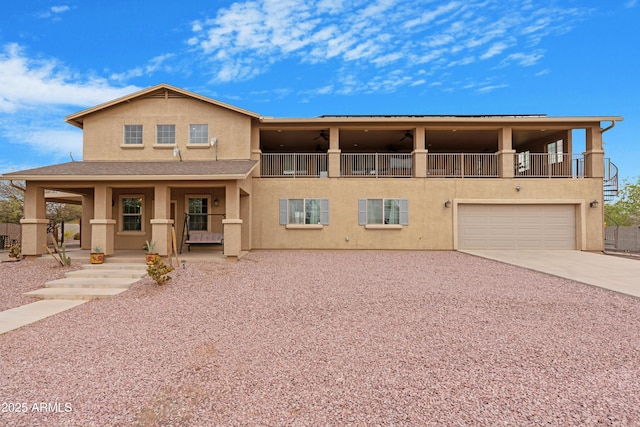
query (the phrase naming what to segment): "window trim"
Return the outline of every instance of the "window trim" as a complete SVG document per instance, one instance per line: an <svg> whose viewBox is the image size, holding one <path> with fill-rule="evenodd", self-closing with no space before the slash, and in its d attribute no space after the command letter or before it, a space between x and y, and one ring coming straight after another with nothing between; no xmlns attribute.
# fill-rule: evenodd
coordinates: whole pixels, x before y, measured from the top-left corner
<svg viewBox="0 0 640 427"><path fill-rule="evenodd" d="M118 228L118 235L135 235L146 234L146 228L145 199L144 194L120 194L118 201L118 215L120 224ZM124 199L141 199L141 211L140 215L141 230L124 230L124 216L135 216L131 214L124 215L126 214L123 212L124 206Z"/></svg>
<svg viewBox="0 0 640 427"><path fill-rule="evenodd" d="M288 229L321 229L325 226L329 226L329 199L325 198L315 198L286 198L279 199L279 224L284 226ZM303 200L303 207L306 213L306 200L318 200L320 204L320 222L316 224L309 224L303 223L301 224L289 222L289 209L291 200Z"/></svg>
<svg viewBox="0 0 640 427"><path fill-rule="evenodd" d="M209 123L192 123L188 125L188 141L187 145L191 148L204 148L209 147ZM206 134L204 142L193 142L192 137L191 131L193 126L206 126Z"/></svg>
<svg viewBox="0 0 640 427"><path fill-rule="evenodd" d="M144 125L140 124L123 124L123 141L121 145L122 147L131 148L139 148L144 146ZM127 143L127 127L132 127L135 126L140 126L140 143Z"/></svg>
<svg viewBox="0 0 640 427"><path fill-rule="evenodd" d="M172 147L176 146L176 138L177 140L176 131L176 125L174 124L156 124L156 135L155 146L160 147ZM173 128L173 142L159 142L160 138L160 129L158 129L162 126L172 126Z"/></svg>
<svg viewBox="0 0 640 427"><path fill-rule="evenodd" d="M409 225L409 214L408 199L404 198L367 198L358 200L358 224L365 227L367 229L401 229L404 227ZM390 200L397 200L399 209L398 217L398 224L372 224L368 223L368 200L382 200L382 217L384 222L384 213L385 201Z"/></svg>
<svg viewBox="0 0 640 427"><path fill-rule="evenodd" d="M189 199L206 199L207 214L206 223L206 230L192 230L189 224L189 232L208 232L212 229L211 216L210 216L212 208L212 196L209 194L185 194L185 212L190 215L194 215L189 212Z"/></svg>

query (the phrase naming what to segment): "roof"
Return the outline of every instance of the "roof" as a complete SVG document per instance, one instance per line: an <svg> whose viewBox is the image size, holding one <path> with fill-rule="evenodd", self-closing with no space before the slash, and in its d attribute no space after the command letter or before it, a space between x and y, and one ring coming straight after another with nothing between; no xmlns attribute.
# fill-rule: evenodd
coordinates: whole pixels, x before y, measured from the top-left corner
<svg viewBox="0 0 640 427"><path fill-rule="evenodd" d="M281 125L324 124L379 124L384 125L405 124L426 125L431 124L450 125L455 124L488 125L508 124L513 125L537 125L541 124L558 125L576 125L580 124L589 125L602 122L616 122L624 120L622 116L558 116L536 115L530 115L324 115L313 118L287 118L263 117L259 120L263 124Z"/></svg>
<svg viewBox="0 0 640 427"><path fill-rule="evenodd" d="M211 161L77 161L2 174L2 179L40 181L50 180L65 181L78 181L84 179L95 181L111 181L121 179L129 181L169 180L219 180L242 179L247 178L257 164L255 160L213 160Z"/></svg>
<svg viewBox="0 0 640 427"><path fill-rule="evenodd" d="M73 125L82 129L84 120L86 116L94 113L117 105L122 103L129 102L134 99L141 98L151 95L157 92L164 91L168 96L172 93L203 101L207 103L246 115L253 118L259 119L261 115L213 99L202 95L179 88L163 83L159 84L96 106L81 111L66 117L65 121Z"/></svg>

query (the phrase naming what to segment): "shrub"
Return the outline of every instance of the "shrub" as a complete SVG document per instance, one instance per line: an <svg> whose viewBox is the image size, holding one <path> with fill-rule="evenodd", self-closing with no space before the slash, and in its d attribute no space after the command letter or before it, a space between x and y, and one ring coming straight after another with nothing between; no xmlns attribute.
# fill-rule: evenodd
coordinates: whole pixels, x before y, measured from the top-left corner
<svg viewBox="0 0 640 427"><path fill-rule="evenodd" d="M160 257L155 257L152 264L147 267L147 273L151 278L155 280L158 285L162 285L169 280L171 280L171 276L168 274L175 269L174 268L165 264Z"/></svg>

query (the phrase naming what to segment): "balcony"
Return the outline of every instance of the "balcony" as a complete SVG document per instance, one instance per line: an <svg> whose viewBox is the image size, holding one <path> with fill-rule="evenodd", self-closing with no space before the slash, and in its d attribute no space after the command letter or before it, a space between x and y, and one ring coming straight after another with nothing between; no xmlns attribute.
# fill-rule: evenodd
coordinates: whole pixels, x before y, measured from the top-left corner
<svg viewBox="0 0 640 427"><path fill-rule="evenodd" d="M341 166L340 171L342 177L411 177L413 169L413 159L411 154L389 153L343 153L341 156Z"/></svg>
<svg viewBox="0 0 640 427"><path fill-rule="evenodd" d="M327 153L263 153L261 156L261 177L288 177L292 178L299 177L316 177L327 176Z"/></svg>
<svg viewBox="0 0 640 427"><path fill-rule="evenodd" d="M497 157L494 153L429 153L427 156L427 177L465 178L466 177L483 177L494 178L499 176Z"/></svg>
<svg viewBox="0 0 640 427"><path fill-rule="evenodd" d="M494 153L426 153L426 160L426 178L497 178L510 175L499 170L499 156ZM417 176L414 169L414 155L406 153L340 153L340 177L378 178L382 177L393 178L404 178ZM585 178L585 160L583 155L560 153L554 154L525 152L514 154L513 176L517 178ZM293 178L300 177L328 177L328 153L262 153L261 158L261 177Z"/></svg>
<svg viewBox="0 0 640 427"><path fill-rule="evenodd" d="M524 177L539 178L543 177L556 178L585 178L584 156L580 155L564 153L530 153L526 152L516 154L514 164L514 176L519 178Z"/></svg>

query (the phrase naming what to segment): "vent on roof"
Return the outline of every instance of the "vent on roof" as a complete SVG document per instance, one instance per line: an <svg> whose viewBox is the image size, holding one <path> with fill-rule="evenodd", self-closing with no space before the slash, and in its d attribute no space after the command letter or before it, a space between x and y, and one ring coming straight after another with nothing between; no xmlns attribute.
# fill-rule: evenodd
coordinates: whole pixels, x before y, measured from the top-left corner
<svg viewBox="0 0 640 427"><path fill-rule="evenodd" d="M166 89L161 89L159 90L151 93L144 97L147 98L163 99L174 98L186 98L186 96L180 93Z"/></svg>

